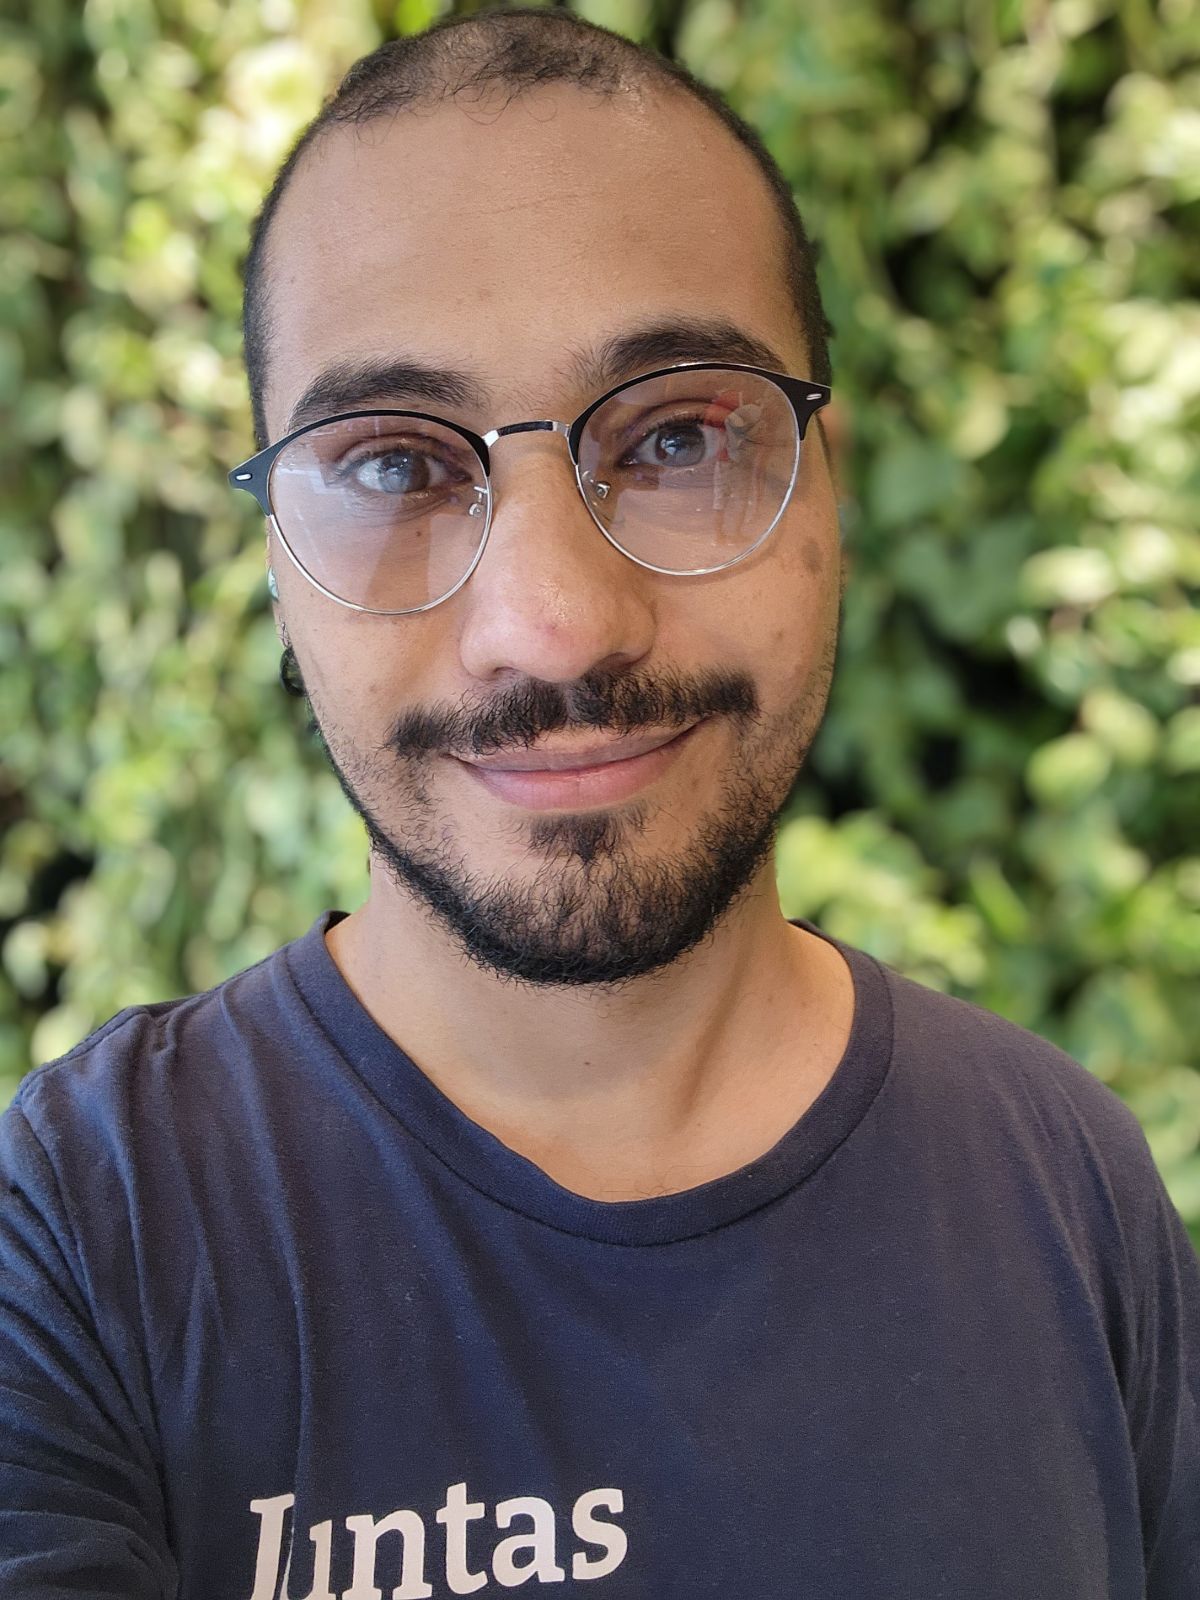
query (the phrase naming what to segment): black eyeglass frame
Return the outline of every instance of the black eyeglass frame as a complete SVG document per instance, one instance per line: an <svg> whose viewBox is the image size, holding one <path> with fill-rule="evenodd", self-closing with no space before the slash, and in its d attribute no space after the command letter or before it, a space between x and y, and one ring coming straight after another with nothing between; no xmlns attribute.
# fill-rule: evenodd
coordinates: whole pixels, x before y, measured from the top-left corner
<svg viewBox="0 0 1200 1600"><path fill-rule="evenodd" d="M681 573L653 566L630 554L611 537L589 503L580 474L579 450L583 432L592 415L622 391L652 379L690 371L726 371L747 373L774 383L793 407L798 433L797 463L809 420L831 400L832 388L817 381L735 362L697 361L656 368L621 381L596 398L570 423L552 419L537 419L507 424L482 435L443 417L406 408L372 407L335 413L301 425L230 470L227 476L231 487L251 493L280 536L281 543L300 573L325 596L348 608L373 614L397 616L428 610L449 598L466 583L480 560L490 531L492 502L491 448L501 437L525 432L554 431L566 439L580 494L596 526L612 546L638 565L672 576L699 576L737 564L759 547L778 522L794 490L795 477L772 524L744 553L717 567ZM292 550L270 503L269 482L272 465L285 448L305 434L333 423L368 416L406 416L442 427L465 439L481 462L488 493L487 517L475 558L461 580L446 594L422 606L396 611L375 610L335 595L309 573Z"/></svg>

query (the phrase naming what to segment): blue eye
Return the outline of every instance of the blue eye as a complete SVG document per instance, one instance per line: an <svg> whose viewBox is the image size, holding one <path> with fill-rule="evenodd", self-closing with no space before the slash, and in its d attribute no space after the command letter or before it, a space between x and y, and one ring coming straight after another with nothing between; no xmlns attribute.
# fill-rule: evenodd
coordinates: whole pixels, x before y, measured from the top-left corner
<svg viewBox="0 0 1200 1600"><path fill-rule="evenodd" d="M385 451L357 455L343 465L337 474L340 480L350 479L362 488L396 496L419 494L444 488L453 480L446 464L435 455L409 447L395 447Z"/></svg>
<svg viewBox="0 0 1200 1600"><path fill-rule="evenodd" d="M705 436L707 430L698 424L683 424L675 423L656 429L648 443L652 443L653 458L656 462L673 466L693 466L705 459L707 442Z"/></svg>
<svg viewBox="0 0 1200 1600"><path fill-rule="evenodd" d="M713 459L720 453L724 440L724 429L703 422L692 416L661 421L647 432L620 462L621 466L651 466L667 468L691 468Z"/></svg>

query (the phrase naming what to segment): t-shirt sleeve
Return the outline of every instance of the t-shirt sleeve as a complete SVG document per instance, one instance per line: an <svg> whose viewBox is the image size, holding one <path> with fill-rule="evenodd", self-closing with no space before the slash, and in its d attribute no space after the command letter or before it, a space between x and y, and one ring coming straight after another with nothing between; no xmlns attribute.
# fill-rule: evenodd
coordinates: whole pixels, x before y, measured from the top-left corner
<svg viewBox="0 0 1200 1600"><path fill-rule="evenodd" d="M166 1539L163 1500L153 1452L116 1368L105 1355L88 1303L86 1267L51 1164L25 1113L15 1104L0 1119L0 1600L169 1600L177 1594L177 1574ZM93 1227L121 1229L121 1217L88 1219Z"/></svg>
<svg viewBox="0 0 1200 1600"><path fill-rule="evenodd" d="M1147 1150L1146 1160L1151 1172L1148 1224L1141 1240L1141 1259L1134 1264L1140 1276L1137 1359L1129 1407L1129 1427L1137 1468L1147 1578L1146 1600L1196 1600L1200 1595L1200 1258Z"/></svg>

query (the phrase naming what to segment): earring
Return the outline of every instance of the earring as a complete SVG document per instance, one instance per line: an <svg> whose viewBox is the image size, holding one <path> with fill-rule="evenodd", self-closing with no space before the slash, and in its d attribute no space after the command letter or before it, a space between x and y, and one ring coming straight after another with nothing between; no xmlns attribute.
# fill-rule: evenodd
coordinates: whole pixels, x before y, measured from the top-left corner
<svg viewBox="0 0 1200 1600"><path fill-rule="evenodd" d="M272 600L278 601L279 597L279 593L277 581L273 567L268 566L267 571L267 587Z"/></svg>
<svg viewBox="0 0 1200 1600"><path fill-rule="evenodd" d="M279 674L281 685L288 695L297 698L306 698L306 692L295 653L289 642L284 649L281 656Z"/></svg>

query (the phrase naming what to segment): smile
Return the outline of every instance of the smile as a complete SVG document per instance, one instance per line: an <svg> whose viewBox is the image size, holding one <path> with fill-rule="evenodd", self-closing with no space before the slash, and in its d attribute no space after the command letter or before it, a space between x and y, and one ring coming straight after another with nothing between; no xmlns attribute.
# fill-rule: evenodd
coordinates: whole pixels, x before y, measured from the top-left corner
<svg viewBox="0 0 1200 1600"><path fill-rule="evenodd" d="M619 802L638 792L669 769L702 726L700 722L653 750L627 759L562 770L519 770L486 768L455 758L457 765L498 799L529 809L581 809Z"/></svg>

